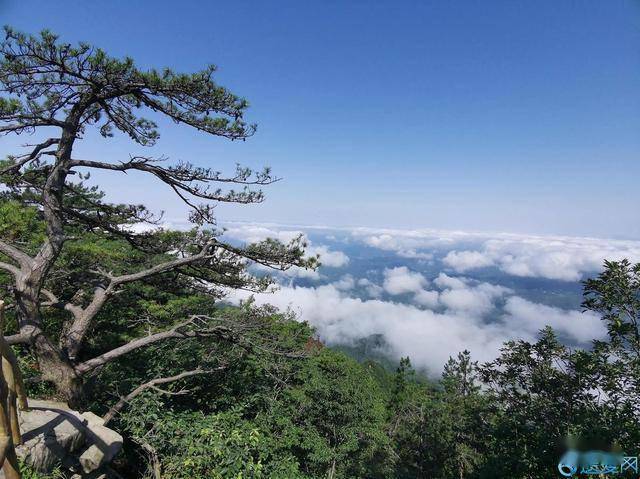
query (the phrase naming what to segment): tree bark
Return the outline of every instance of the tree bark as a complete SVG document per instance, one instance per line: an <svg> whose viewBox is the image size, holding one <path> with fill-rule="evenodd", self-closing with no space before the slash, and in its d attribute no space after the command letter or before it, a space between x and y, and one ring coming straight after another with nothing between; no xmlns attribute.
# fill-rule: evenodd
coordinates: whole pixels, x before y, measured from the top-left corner
<svg viewBox="0 0 640 479"><path fill-rule="evenodd" d="M39 299L48 273L58 257L65 241L64 225L62 209L65 180L69 172L69 164L73 147L78 131L80 118L90 101L86 97L73 107L65 121L55 154L56 161L48 175L42 194L43 213L46 226L46 239L36 255L32 258L22 252L22 257L15 252L11 252L21 265L20 273L16 278L15 297L17 319L21 335L28 336L39 364L43 379L54 383L59 394L65 398L71 407L77 407L82 401L82 381L72 364L45 334L42 327Z"/></svg>
<svg viewBox="0 0 640 479"><path fill-rule="evenodd" d="M333 459L331 465L331 466L328 472L327 478L329 479L333 479L335 478L336 470L336 463L335 459Z"/></svg>
<svg viewBox="0 0 640 479"><path fill-rule="evenodd" d="M83 394L82 381L72 364L63 356L61 352L45 334L42 329L42 325L38 301L39 291L31 285L29 279L22 276L17 283L15 290L16 312L21 335L27 336L35 354L44 380L52 382L61 396L68 402L70 407L81 406Z"/></svg>

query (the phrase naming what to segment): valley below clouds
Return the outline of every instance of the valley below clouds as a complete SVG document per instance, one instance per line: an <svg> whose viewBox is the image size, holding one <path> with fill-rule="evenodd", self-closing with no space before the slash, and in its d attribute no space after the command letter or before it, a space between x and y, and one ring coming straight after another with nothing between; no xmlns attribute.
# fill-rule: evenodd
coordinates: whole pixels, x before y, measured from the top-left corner
<svg viewBox="0 0 640 479"><path fill-rule="evenodd" d="M605 338L606 331L598 316L581 310L582 279L598 274L604 261L628 258L632 261L640 261L640 242L589 238L553 237L429 230L400 230L361 228L289 227L267 224L232 223L226 225L225 239L244 244L272 237L285 242L302 235L307 239L309 255L319 255L321 266L315 272L296 268L277 274L278 286L273 292L252 295L242 291L229 292L228 301L237 303L252 296L257 304L271 304L279 308L292 310L298 318L314 326L320 339L328 345L353 347L375 338L366 354L383 355L394 361L408 355L415 366L432 375L438 375L449 357L467 348L479 362L494 359L505 341L521 339L533 341L541 329L551 325L562 340L573 347L588 347L591 340Z"/></svg>

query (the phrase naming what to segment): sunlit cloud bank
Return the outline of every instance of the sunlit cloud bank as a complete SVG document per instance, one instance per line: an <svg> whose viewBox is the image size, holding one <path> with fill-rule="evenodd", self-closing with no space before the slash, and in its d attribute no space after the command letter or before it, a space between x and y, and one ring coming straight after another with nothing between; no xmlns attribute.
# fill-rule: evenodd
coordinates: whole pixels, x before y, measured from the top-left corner
<svg viewBox="0 0 640 479"><path fill-rule="evenodd" d="M517 296L507 297L504 312L497 321L486 322L484 316L487 310L494 307L494 301L507 293L502 287L485 284L448 288L436 292L441 299L432 305L436 310L415 305L375 299L354 298L334 284L310 288L285 286L273 294L261 294L254 296L257 304L271 304L282 309L292 309L300 320L307 321L315 327L321 339L329 344L352 344L359 339L375 334L382 335L389 347L391 355L397 357L409 355L416 366L438 374L449 357L465 349L472 351L474 358L483 361L495 358L504 342L511 339L534 340L538 331L547 324L551 324L561 334L579 342L604 337L605 331L597 315L564 310L530 302ZM250 297L247 292L232 292L230 298L234 302Z"/></svg>
<svg viewBox="0 0 640 479"><path fill-rule="evenodd" d="M591 238L516 235L510 234L493 234L443 231L433 230L384 230L364 228L359 228L352 231L353 237L369 246L387 251L392 251L402 258L412 253L416 257L423 255L433 256L435 252L442 252L442 264L454 272L463 273L481 268L494 267L507 274L522 277L535 277L567 281L576 281L584 278L585 274L599 271L605 259L618 260L625 258L640 262L640 242Z"/></svg>
<svg viewBox="0 0 640 479"><path fill-rule="evenodd" d="M499 233L494 234L426 229L408 230L361 228L337 228L355 241L372 248L392 253L401 258L422 261L438 259L447 270L458 273L465 273L484 268L496 268L506 274L519 277L533 277L566 281L576 281L601 270L604 260L618 260L626 258L640 263L640 241L558 236L540 236ZM288 241L301 234L324 227L302 227L293 229L275 225L234 225L227 230L228 237L250 242L272 237ZM323 265L330 267L342 267L348 263L348 255L324 245L311 244L308 251L310 255L320 254Z"/></svg>
<svg viewBox="0 0 640 479"><path fill-rule="evenodd" d="M640 262L640 242L586 238L556 237L419 230L412 231L362 228L287 227L275 225L238 224L227 227L226 237L248 243L272 237L286 242L302 234L310 244L308 254L319 254L323 267L313 272L295 269L280 277L280 289L274 293L254 296L257 304L272 304L282 309L292 309L300 320L307 321L315 327L321 339L329 344L352 344L371 335L382 335L392 357L410 356L415 365L437 374L450 356L467 348L480 362L496 358L505 341L515 339L534 341L542 327L551 326L563 340L574 346L588 345L592 339L605 338L606 331L599 316L579 310L579 280L600 272L604 259L615 260L625 258ZM230 292L229 300L236 302L249 297L247 292ZM539 278L533 286L525 286L519 278Z"/></svg>

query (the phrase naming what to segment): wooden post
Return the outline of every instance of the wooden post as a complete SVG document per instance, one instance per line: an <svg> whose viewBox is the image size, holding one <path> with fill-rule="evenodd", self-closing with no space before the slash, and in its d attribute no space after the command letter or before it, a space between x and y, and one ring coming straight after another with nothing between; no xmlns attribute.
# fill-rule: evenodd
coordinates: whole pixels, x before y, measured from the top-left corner
<svg viewBox="0 0 640 479"><path fill-rule="evenodd" d="M20 370L15 355L4 339L4 302L0 299L0 358L1 362L0 377L0 463L7 479L20 479L21 475L15 449L15 445L21 444L22 440L20 432L19 421L16 402L19 398L20 409L28 409L28 404Z"/></svg>

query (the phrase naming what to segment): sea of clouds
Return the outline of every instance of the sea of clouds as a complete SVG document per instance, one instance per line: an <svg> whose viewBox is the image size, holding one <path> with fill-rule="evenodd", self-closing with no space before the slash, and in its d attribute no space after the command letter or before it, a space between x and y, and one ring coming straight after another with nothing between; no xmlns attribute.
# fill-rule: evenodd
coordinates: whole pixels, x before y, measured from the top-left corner
<svg viewBox="0 0 640 479"><path fill-rule="evenodd" d="M586 347L591 340L604 338L606 331L598 315L580 310L578 297L573 308L554 307L552 300L565 283L575 283L599 272L605 259L614 260L626 258L640 263L640 242L590 238L556 237L458 232L430 230L399 230L360 228L287 227L274 225L229 224L224 236L233 242L249 243L272 237L286 242L302 234L309 243L307 255L319 255L322 266L314 272L294 267L279 278L280 285L274 292L253 295L257 304L269 304L294 311L299 319L307 321L315 327L320 338L327 343L349 345L372 335L382 335L386 344L386 353L395 358L409 355L416 366L437 375L449 357L465 349L470 350L476 360L485 361L495 358L504 342L513 339L534 340L541 329L548 325L553 327L562 339L573 345ZM541 300L532 301L525 289L517 291L507 285L520 278L533 278L545 285ZM247 299L251 293L235 291L229 293L229 301L236 302ZM489 270L492 281L483 280Z"/></svg>

